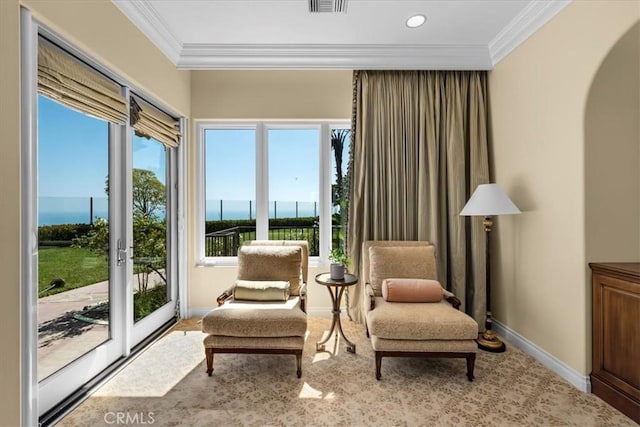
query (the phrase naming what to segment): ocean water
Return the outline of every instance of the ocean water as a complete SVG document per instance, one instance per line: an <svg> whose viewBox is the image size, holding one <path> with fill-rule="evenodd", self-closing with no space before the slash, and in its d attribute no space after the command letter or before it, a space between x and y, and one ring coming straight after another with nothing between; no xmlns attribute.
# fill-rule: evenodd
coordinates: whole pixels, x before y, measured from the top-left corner
<svg viewBox="0 0 640 427"><path fill-rule="evenodd" d="M44 197L39 199L39 209L38 226L65 224L91 224L90 198L48 198ZM221 209L220 200L206 200L205 220L209 221L224 220L255 219L256 215L254 202L244 201L222 201L222 216L220 215ZM319 212L317 204L313 202L297 202L290 202L286 201L280 202L276 201L269 204L269 218L289 218L318 216ZM106 198L93 198L93 222L98 218L108 219L108 203Z"/></svg>
<svg viewBox="0 0 640 427"><path fill-rule="evenodd" d="M269 218L285 218L308 217L319 216L312 211L305 211L299 210L297 214L296 214L295 210L277 211L276 215L271 209L269 213ZM222 220L238 220L242 219L246 220L251 219L256 219L255 212L250 213L247 211L223 211ZM207 210L205 217L205 221L216 221L221 219L219 210Z"/></svg>
<svg viewBox="0 0 640 427"><path fill-rule="evenodd" d="M69 224L90 224L90 215L88 211L40 211L38 217L38 226ZM224 211L222 219L227 220L255 219L255 211L250 218L249 212L239 211ZM213 221L220 220L220 212L214 210L206 212L206 221ZM277 211L277 218L296 218L296 211ZM108 219L108 212L98 212L94 211L94 223L97 218ZM297 217L310 217L315 216L312 211L303 211L299 210ZM275 218L272 211L268 218Z"/></svg>
<svg viewBox="0 0 640 427"><path fill-rule="evenodd" d="M38 217L38 225L40 226L66 224L87 224L91 223L89 211L40 211ZM94 211L94 222L98 218L108 219L108 212L98 212Z"/></svg>
<svg viewBox="0 0 640 427"><path fill-rule="evenodd" d="M70 224L87 224L91 223L92 216L94 221L98 218L108 219L108 199L104 197L38 197L38 223L40 226L47 225Z"/></svg>
<svg viewBox="0 0 640 427"><path fill-rule="evenodd" d="M218 200L206 200L205 211L205 220L210 221L220 220L247 219L256 219L255 202L244 200L240 201ZM270 201L268 217L274 218L316 217L319 212L317 202L274 201Z"/></svg>

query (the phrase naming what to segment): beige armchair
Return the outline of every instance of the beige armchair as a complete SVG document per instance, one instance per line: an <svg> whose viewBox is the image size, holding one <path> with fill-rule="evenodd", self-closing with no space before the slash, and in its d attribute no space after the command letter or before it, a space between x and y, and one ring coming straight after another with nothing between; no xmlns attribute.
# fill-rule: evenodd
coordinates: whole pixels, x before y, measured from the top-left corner
<svg viewBox="0 0 640 427"><path fill-rule="evenodd" d="M308 268L308 243L304 241L252 241L244 244L238 251L238 271L236 283L217 298L218 306L203 317L202 330L208 334L204 340L208 376L212 374L215 353L292 354L296 356L298 378L301 378L301 360L307 326L306 307L306 287ZM286 283L286 289L280 286Z"/></svg>
<svg viewBox="0 0 640 427"><path fill-rule="evenodd" d="M427 242L411 241L368 241L363 244L362 257L363 263L362 278L365 285L365 315L366 331L375 352L376 368L376 379L381 379L381 363L383 357L443 357L466 358L467 378L472 382L477 346L475 341L478 331L478 326L474 319L458 309L461 303L453 294L443 289L444 298L439 302L389 302L383 297L382 286L383 279L400 278L425 279L437 279L435 247Z"/></svg>

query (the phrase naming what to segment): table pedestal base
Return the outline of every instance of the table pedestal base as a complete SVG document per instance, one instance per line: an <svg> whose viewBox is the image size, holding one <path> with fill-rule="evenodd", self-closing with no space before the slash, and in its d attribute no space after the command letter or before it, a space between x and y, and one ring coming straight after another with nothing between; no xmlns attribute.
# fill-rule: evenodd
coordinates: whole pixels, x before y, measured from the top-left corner
<svg viewBox="0 0 640 427"><path fill-rule="evenodd" d="M340 304L345 287L333 286L328 286L327 288L331 296L333 308L332 311L333 318L330 330L325 339L316 343L316 351L324 351L326 342L330 339L335 332L336 344L338 339L338 334L340 334L344 340L347 346L347 352L356 353L356 345L347 339L342 329L340 315L341 311L340 308Z"/></svg>

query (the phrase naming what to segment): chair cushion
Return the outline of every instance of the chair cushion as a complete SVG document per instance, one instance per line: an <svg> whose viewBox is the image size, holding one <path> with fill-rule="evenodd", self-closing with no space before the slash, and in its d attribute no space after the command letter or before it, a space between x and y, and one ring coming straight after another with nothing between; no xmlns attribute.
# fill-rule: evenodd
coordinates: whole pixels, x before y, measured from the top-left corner
<svg viewBox="0 0 640 427"><path fill-rule="evenodd" d="M438 281L429 279L416 279L394 278L384 279L382 285L382 295L385 301L394 302L417 302L415 303L437 302L441 301L443 297L443 289L441 285Z"/></svg>
<svg viewBox="0 0 640 427"><path fill-rule="evenodd" d="M437 275L435 269L435 254L433 246L395 247L373 246L369 248L369 263L370 267L369 276L370 282L376 296L382 296L382 280L389 278L404 278L437 279Z"/></svg>
<svg viewBox="0 0 640 427"><path fill-rule="evenodd" d="M239 337L273 337L304 336L307 328L307 321L306 314L300 309L300 297L291 297L285 302L272 302L238 301L233 299L214 309L204 316L202 323L202 331L209 334L216 335Z"/></svg>
<svg viewBox="0 0 640 427"><path fill-rule="evenodd" d="M254 240L252 241L250 240L243 243L244 246L297 246L301 247L302 251L301 273L302 277L302 282L307 283L308 269L309 245L308 241L304 240Z"/></svg>
<svg viewBox="0 0 640 427"><path fill-rule="evenodd" d="M271 301L287 301L289 297L290 286L288 281L259 281L237 280L233 292L233 296L235 300Z"/></svg>
<svg viewBox="0 0 640 427"><path fill-rule="evenodd" d="M367 326L370 334L386 339L427 340L461 340L477 338L478 326L474 319L463 312L454 309L445 299L438 303L410 303L388 302L381 297L375 297L375 309L367 313L366 318Z"/></svg>
<svg viewBox="0 0 640 427"><path fill-rule="evenodd" d="M304 336L284 337L261 337L259 340L254 337L234 337L214 335L207 335L203 341L205 348L224 349L273 349L302 350L304 347Z"/></svg>
<svg viewBox="0 0 640 427"><path fill-rule="evenodd" d="M238 252L238 272L237 279L241 280L260 281L288 281L290 284L290 295L299 295L301 275L302 250L300 246L242 246Z"/></svg>

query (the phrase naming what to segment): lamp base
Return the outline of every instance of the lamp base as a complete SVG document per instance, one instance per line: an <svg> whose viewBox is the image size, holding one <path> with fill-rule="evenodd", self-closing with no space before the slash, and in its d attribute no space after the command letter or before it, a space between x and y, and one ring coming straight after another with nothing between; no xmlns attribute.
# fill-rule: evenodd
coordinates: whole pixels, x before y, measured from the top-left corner
<svg viewBox="0 0 640 427"><path fill-rule="evenodd" d="M499 353L505 352L506 348L505 344L497 337L493 331L489 329L490 330L485 330L484 334L479 334L477 340L478 348L482 350L490 352Z"/></svg>

